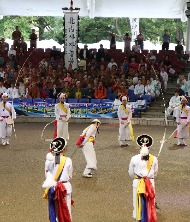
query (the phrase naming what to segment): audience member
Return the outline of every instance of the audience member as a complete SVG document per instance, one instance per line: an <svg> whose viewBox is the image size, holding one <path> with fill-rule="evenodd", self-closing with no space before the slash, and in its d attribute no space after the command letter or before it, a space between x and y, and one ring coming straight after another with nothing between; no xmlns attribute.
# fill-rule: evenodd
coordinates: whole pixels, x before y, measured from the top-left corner
<svg viewBox="0 0 190 222"><path fill-rule="evenodd" d="M184 49L184 47L182 46L180 41L177 41L177 45L175 47L175 51L179 54L181 54Z"/></svg>
<svg viewBox="0 0 190 222"><path fill-rule="evenodd" d="M124 52L126 53L130 52L131 48L131 38L127 32L123 37L124 45Z"/></svg>
<svg viewBox="0 0 190 222"><path fill-rule="evenodd" d="M116 42L115 33L111 32L109 33L110 45L110 49L115 50L116 48Z"/></svg>
<svg viewBox="0 0 190 222"><path fill-rule="evenodd" d="M22 35L20 31L19 30L19 26L16 26L15 29L15 31L13 31L12 36L14 49L17 49L19 46L20 40Z"/></svg>
<svg viewBox="0 0 190 222"><path fill-rule="evenodd" d="M181 101L180 100L179 92L177 91L175 91L175 95L171 97L170 102L169 100L169 105L167 109L167 116L174 115L172 116L176 118L176 116L177 109L180 105Z"/></svg>
<svg viewBox="0 0 190 222"><path fill-rule="evenodd" d="M170 40L170 35L168 33L168 29L167 31L165 28L164 33L162 36L162 43L163 41L162 46L162 50L169 50L169 46L170 42L171 38Z"/></svg>
<svg viewBox="0 0 190 222"><path fill-rule="evenodd" d="M144 48L144 37L140 31L139 35L137 35L138 46L139 44L141 51L142 52Z"/></svg>
<svg viewBox="0 0 190 222"><path fill-rule="evenodd" d="M37 34L35 33L35 29L32 29L32 32L29 37L30 41L30 48L36 48L37 46Z"/></svg>
<svg viewBox="0 0 190 222"><path fill-rule="evenodd" d="M99 86L95 89L94 96L96 99L105 99L107 95L107 92L105 87L104 87L102 82L99 82L98 85Z"/></svg>

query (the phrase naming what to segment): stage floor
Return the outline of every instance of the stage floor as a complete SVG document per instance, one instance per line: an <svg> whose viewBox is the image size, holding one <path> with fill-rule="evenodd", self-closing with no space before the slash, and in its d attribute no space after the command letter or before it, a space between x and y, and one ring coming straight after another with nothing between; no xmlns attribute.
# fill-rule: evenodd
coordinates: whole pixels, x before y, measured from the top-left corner
<svg viewBox="0 0 190 222"><path fill-rule="evenodd" d="M95 146L98 163L98 171L91 179L81 177L85 166L85 161L81 149L78 149L74 156L72 157L74 170L72 183L73 189L73 198L76 204L72 209L73 222L130 222L134 221L132 218L132 180L128 175L128 168L131 157L140 151L134 141L129 147L118 147L118 125L110 124L102 124L99 135L97 134ZM40 139L42 130L46 123L17 123L15 127L18 139L12 137L10 146L0 146L0 173L1 177L0 184L0 222L43 222L48 221L47 201L42 199L43 189L41 186L44 180L44 163L46 154L49 149L49 143ZM189 186L190 182L190 144L186 147L179 147L175 144L177 140L172 138L165 143L163 150L159 159L159 172L156 180L156 201L161 209L158 214L158 222L190 222L190 190ZM163 137L164 127L160 126L142 126L134 125L135 137L143 133L153 136L154 140L154 144L151 150L152 154L157 155L160 147L160 141ZM80 124L73 123L69 124L70 139L68 146L67 156L70 156L76 148L75 144L78 137L87 124ZM44 134L44 139L49 139L53 136L54 126L50 124L47 128ZM167 137L176 129L170 126L167 130Z"/></svg>

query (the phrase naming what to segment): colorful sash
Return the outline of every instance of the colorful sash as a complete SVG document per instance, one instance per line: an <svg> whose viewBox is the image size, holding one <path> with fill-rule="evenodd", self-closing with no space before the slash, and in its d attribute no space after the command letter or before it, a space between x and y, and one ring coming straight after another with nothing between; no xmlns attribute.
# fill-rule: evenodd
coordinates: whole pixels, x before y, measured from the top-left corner
<svg viewBox="0 0 190 222"><path fill-rule="evenodd" d="M142 201L143 199L143 195L141 195L146 193L146 189L145 178L140 178L136 175L134 175L135 180L136 179L139 179L137 186L136 199L136 219L137 221L141 220L142 216L142 212L144 212L143 207ZM149 160L147 164L148 173L149 173L153 163L154 156L150 154L149 156Z"/></svg>
<svg viewBox="0 0 190 222"><path fill-rule="evenodd" d="M86 136L86 134L88 130L93 124L92 124L86 128L85 129L83 132L83 134L79 136L79 137L76 143L77 146L81 146L81 145L83 142ZM92 136L90 136L88 140L88 142L90 142L94 143L94 137Z"/></svg>
<svg viewBox="0 0 190 222"><path fill-rule="evenodd" d="M68 111L67 110L62 103L58 103L58 106L67 114Z"/></svg>
<svg viewBox="0 0 190 222"><path fill-rule="evenodd" d="M60 176L65 165L65 163L67 159L67 157L63 156L62 156L60 160L60 163L57 170L56 174L54 178L55 181L57 181ZM46 188L43 196L44 199L48 199L48 193L50 189L51 188Z"/></svg>
<svg viewBox="0 0 190 222"><path fill-rule="evenodd" d="M123 106L125 105L121 105L121 107L127 115L129 115L129 111Z"/></svg>
<svg viewBox="0 0 190 222"><path fill-rule="evenodd" d="M1 102L0 105L4 108L10 113L11 113L11 110L5 105L4 107L3 102Z"/></svg>
<svg viewBox="0 0 190 222"><path fill-rule="evenodd" d="M188 114L188 112L185 108L184 106L183 109L181 104L180 107L183 111L183 113L184 111L187 116Z"/></svg>

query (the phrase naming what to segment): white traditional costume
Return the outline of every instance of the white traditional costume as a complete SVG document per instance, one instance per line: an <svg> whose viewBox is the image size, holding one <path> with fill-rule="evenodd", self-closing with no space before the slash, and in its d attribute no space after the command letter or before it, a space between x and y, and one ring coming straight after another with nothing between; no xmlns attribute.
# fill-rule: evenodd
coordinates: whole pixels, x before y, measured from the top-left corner
<svg viewBox="0 0 190 222"><path fill-rule="evenodd" d="M158 161L156 157L150 154L149 155L149 151L148 147L152 146L153 140L150 136L146 135L142 135L137 138L137 144L141 147L140 154L133 156L130 162L129 167L129 175L134 179L133 182L133 218L137 221L149 221L148 219L149 217L151 222L156 222L157 220L156 218L155 199L154 187L155 188L154 178L157 174L158 170Z"/></svg>
<svg viewBox="0 0 190 222"><path fill-rule="evenodd" d="M4 103L3 101L1 102L0 103L0 137L2 141L2 145L4 145L9 144L9 140L12 134L12 120L15 119L16 119L16 113L14 108L13 105L8 102ZM7 97L8 99L8 95L9 94L5 93L2 95L2 99L3 97Z"/></svg>
<svg viewBox="0 0 190 222"><path fill-rule="evenodd" d="M133 139L132 136L133 136L130 132L130 131L132 132L131 126L132 127L131 123L132 115L131 107L130 105L126 105L126 108L125 106L121 104L118 109L118 112L117 112L119 120L119 135L118 139L119 141L119 145L122 146L129 145L129 142ZM124 96L122 97L122 101L127 100L127 98L128 97Z"/></svg>
<svg viewBox="0 0 190 222"><path fill-rule="evenodd" d="M91 122L93 123L84 130L83 131L76 144L77 146L82 147L83 154L85 158L86 162L86 166L84 171L83 174L84 177L92 177L92 170L97 170L97 162L96 155L94 147L95 138L98 128L101 123L98 119L95 119Z"/></svg>
<svg viewBox="0 0 190 222"><path fill-rule="evenodd" d="M180 96L178 95L176 96L171 97L170 101L169 102L169 107L167 109L167 116L170 116L173 111L173 116L176 117L176 113L178 108L180 105Z"/></svg>
<svg viewBox="0 0 190 222"><path fill-rule="evenodd" d="M190 107L186 105L182 106L182 103L178 108L176 114L176 122L178 123L177 128L178 135L177 136L178 140L178 144L176 145L187 145L187 141L186 141L189 137L189 131L190 115ZM185 100L187 103L187 99L183 96L181 97L181 101Z"/></svg>
<svg viewBox="0 0 190 222"><path fill-rule="evenodd" d="M45 168L45 175L46 179L41 187L46 188L43 198L48 199L49 204L49 218L50 222L57 222L66 221L71 222L71 199L72 187L70 182L72 178L73 169L72 164L72 160L68 157L61 155L67 144L66 140L62 138L56 138L51 142L50 149L50 153L48 153L46 157Z"/></svg>
<svg viewBox="0 0 190 222"><path fill-rule="evenodd" d="M67 140L67 141L69 140L68 123L68 122L71 117L70 111L69 104L64 102L65 103L61 103L61 102L55 105L55 114L57 122L57 137L61 137ZM64 97L65 99L65 94L61 93L59 97L59 98Z"/></svg>

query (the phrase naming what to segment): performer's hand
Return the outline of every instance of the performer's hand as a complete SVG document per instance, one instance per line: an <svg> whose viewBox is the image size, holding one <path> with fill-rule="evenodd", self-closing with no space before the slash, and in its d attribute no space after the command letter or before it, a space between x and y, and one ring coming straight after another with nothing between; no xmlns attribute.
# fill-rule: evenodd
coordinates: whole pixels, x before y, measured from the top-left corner
<svg viewBox="0 0 190 222"><path fill-rule="evenodd" d="M119 123L124 124L124 122L122 121Z"/></svg>
<svg viewBox="0 0 190 222"><path fill-rule="evenodd" d="M0 121L3 121L3 119L0 119Z"/></svg>
<svg viewBox="0 0 190 222"><path fill-rule="evenodd" d="M186 125L187 127L189 124L189 122L187 122Z"/></svg>
<svg viewBox="0 0 190 222"><path fill-rule="evenodd" d="M177 125L181 124L179 123L181 122L177 122Z"/></svg>
<svg viewBox="0 0 190 222"><path fill-rule="evenodd" d="M85 145L82 144L78 147L81 148Z"/></svg>
<svg viewBox="0 0 190 222"><path fill-rule="evenodd" d="M125 129L129 124L128 122L125 126Z"/></svg>
<svg viewBox="0 0 190 222"><path fill-rule="evenodd" d="M62 120L61 116L59 119L60 120Z"/></svg>

